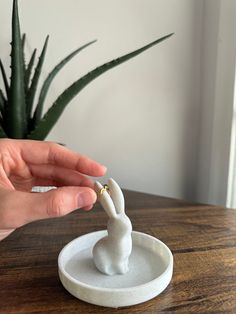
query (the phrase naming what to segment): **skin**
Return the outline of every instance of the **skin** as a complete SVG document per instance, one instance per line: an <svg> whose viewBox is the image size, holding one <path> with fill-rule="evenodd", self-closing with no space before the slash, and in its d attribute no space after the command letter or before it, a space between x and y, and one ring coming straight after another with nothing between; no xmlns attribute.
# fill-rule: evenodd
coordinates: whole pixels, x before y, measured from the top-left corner
<svg viewBox="0 0 236 314"><path fill-rule="evenodd" d="M92 176L96 177L104 175L106 171L105 167L97 162L77 153L73 152L66 148L58 144L47 142L23 140L0 139L0 146L0 240L6 237L13 231L23 225L36 220L62 216L67 214L78 208L90 210L96 201L97 197L94 191L94 182L86 176ZM31 193L32 186L55 186L59 188L43 193Z"/></svg>

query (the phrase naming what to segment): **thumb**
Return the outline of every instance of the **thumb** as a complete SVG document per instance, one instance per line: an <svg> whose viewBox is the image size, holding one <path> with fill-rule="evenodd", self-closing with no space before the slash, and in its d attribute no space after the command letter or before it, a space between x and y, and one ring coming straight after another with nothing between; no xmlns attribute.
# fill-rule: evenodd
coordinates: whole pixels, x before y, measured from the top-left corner
<svg viewBox="0 0 236 314"><path fill-rule="evenodd" d="M17 191L6 191L6 189L4 194L2 189L0 192L1 199L0 212L0 229L14 229L32 221L37 220L54 217L59 217L65 215L78 208L90 208L96 201L96 194L90 187L62 187L42 193L29 193Z"/></svg>

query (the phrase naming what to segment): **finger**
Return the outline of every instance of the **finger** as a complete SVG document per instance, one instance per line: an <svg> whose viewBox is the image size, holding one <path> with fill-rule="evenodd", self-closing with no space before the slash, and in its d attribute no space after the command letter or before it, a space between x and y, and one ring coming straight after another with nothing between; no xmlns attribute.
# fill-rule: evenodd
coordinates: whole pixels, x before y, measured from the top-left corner
<svg viewBox="0 0 236 314"><path fill-rule="evenodd" d="M74 152L58 144L53 143L49 142L33 141L18 141L21 152L22 157L27 163L34 164L53 164L58 166L75 170L87 175L94 176L103 176L106 171L106 167L91 159L87 157Z"/></svg>
<svg viewBox="0 0 236 314"><path fill-rule="evenodd" d="M93 205L88 206L81 208L86 211L88 211L92 209L93 207Z"/></svg>
<svg viewBox="0 0 236 314"><path fill-rule="evenodd" d="M40 180L48 180L55 183L57 184L54 186L84 186L92 188L94 188L94 183L92 180L81 174L76 171L61 167L53 165L29 165L30 170L32 175L35 179L34 178L35 183L40 182Z"/></svg>
<svg viewBox="0 0 236 314"><path fill-rule="evenodd" d="M3 229L1 230L0 228L0 242L2 240L11 234L15 229Z"/></svg>
<svg viewBox="0 0 236 314"><path fill-rule="evenodd" d="M0 216L0 229L14 229L32 221L42 219L53 217L59 217L65 215L78 208L88 207L95 203L96 199L96 193L91 189L87 187L64 187L56 189L43 193L31 193L16 191L9 191L5 190L4 193L0 192L1 199Z"/></svg>

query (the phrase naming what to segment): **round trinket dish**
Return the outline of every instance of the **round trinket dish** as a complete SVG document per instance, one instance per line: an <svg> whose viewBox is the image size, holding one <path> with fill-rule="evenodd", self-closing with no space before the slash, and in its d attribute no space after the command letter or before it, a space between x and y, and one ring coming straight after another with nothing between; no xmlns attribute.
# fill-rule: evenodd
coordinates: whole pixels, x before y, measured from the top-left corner
<svg viewBox="0 0 236 314"><path fill-rule="evenodd" d="M133 243L132 252L129 259L129 271L123 275L115 275L109 276L98 271L93 261L92 250L97 241L107 235L107 231L103 230L84 235L75 239L66 245L59 254L58 261L59 276L64 288L77 298L89 303L101 306L115 308L134 305L147 301L157 296L167 287L171 280L173 271L173 257L169 248L162 242L156 238L147 234L135 231L132 232L132 241Z"/></svg>

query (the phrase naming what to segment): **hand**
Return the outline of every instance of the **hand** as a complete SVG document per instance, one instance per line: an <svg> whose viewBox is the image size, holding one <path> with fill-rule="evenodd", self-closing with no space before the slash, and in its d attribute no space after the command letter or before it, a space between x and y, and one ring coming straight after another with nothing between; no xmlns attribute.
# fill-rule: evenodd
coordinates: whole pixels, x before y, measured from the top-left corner
<svg viewBox="0 0 236 314"><path fill-rule="evenodd" d="M86 176L104 176L106 168L98 163L84 156L73 152L58 144L47 142L24 140L20 140L0 139L0 240L8 235L17 228L32 221L46 218L63 216L78 208L82 208L87 210L91 209L96 200L96 195L93 181ZM55 186L59 188L43 193L31 193L32 186Z"/></svg>

